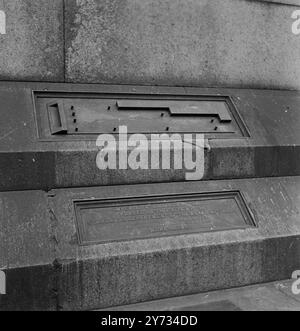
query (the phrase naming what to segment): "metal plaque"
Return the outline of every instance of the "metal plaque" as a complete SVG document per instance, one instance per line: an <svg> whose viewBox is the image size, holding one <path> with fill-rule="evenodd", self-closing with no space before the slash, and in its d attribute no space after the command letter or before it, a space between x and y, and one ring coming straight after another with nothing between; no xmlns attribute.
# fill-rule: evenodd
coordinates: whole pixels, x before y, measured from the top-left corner
<svg viewBox="0 0 300 331"><path fill-rule="evenodd" d="M255 223L245 201L240 192L236 191L231 192L207 193L200 193L176 195L152 196L128 198L121 198L97 200L79 201L74 201L79 242L82 245L97 244L116 241L124 241L147 238L179 235L193 233L241 229L255 226Z"/></svg>
<svg viewBox="0 0 300 331"><path fill-rule="evenodd" d="M227 138L250 136L230 96L200 96L156 95L112 94L68 93L44 92L34 92L34 98L40 138L65 139L80 139L106 133L118 133L119 126L127 126L129 133L203 133L212 138Z"/></svg>

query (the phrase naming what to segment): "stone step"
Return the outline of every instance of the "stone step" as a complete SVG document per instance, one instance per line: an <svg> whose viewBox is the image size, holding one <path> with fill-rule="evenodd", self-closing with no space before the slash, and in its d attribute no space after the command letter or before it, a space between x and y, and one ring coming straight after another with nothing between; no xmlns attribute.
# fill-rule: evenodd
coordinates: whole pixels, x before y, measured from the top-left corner
<svg viewBox="0 0 300 331"><path fill-rule="evenodd" d="M300 311L300 295L293 293L292 289L296 280L287 280L285 281L275 282L244 287L226 290L216 291L193 295L166 299L125 306L110 308L111 311Z"/></svg>
<svg viewBox="0 0 300 331"><path fill-rule="evenodd" d="M0 193L0 268L7 273L7 296L0 296L0 309L87 310L105 308L197 293L288 279L294 270L300 270L300 219L299 215L300 197L300 177L272 178L137 185L131 185L53 190L47 193L39 191L5 192Z"/></svg>
<svg viewBox="0 0 300 331"><path fill-rule="evenodd" d="M170 169L162 170L151 169L135 170L129 168L125 170L116 169L99 170L96 164L96 160L99 150L96 144L97 134L79 134L75 132L51 134L47 108L49 103L56 104L64 100L68 104L72 101L80 106L78 112L85 112L82 117L75 119L78 126L85 127L87 119L96 115L92 112L101 100L109 97L115 100L127 98L162 99L204 100L209 99L225 102L224 106L229 107L233 122L220 125L221 130L233 130L232 133L215 133L206 135L203 180L243 178L256 178L300 175L300 140L298 114L300 103L300 93L293 91L179 88L95 85L51 84L39 83L0 83L1 112L0 131L0 191L39 190L50 190L56 188L100 186L162 182L180 182L186 180L186 173L191 171L185 165L179 171L171 164ZM160 125L160 119L156 119L158 111L153 111L149 116L154 118L150 126ZM72 111L67 106L60 109L61 113ZM189 130L184 121L178 125L185 127L184 132ZM208 116L200 117L197 120L205 122ZM115 126L118 127L119 119L115 117ZM141 128L136 127L135 133L140 133ZM191 129L198 133L197 128L192 125ZM218 118L211 119L220 124ZM150 153L148 147L145 154Z"/></svg>

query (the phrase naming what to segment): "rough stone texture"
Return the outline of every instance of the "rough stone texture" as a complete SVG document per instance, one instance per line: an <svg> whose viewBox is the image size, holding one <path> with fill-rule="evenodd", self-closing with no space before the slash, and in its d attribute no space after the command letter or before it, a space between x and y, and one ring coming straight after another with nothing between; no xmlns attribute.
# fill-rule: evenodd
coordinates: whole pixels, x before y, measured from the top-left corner
<svg viewBox="0 0 300 331"><path fill-rule="evenodd" d="M177 85L219 86L300 89L300 63L299 57L300 49L299 36L294 35L291 29L293 21L291 17L293 11L299 7L276 4L268 2L224 0L104 0L67 0L66 5L66 79L70 82L89 82Z"/></svg>
<svg viewBox="0 0 300 331"><path fill-rule="evenodd" d="M53 292L55 288L55 269L52 263L55 258L54 234L55 224L55 220L51 219L51 214L47 207L47 194L41 191L28 191L26 192L14 192L6 193L0 192L0 269L5 270L7 281L7 295L0 295L0 311L4 309L9 310L52 310L56 309L56 303L55 296Z"/></svg>
<svg viewBox="0 0 300 331"><path fill-rule="evenodd" d="M104 308L129 304L145 301L260 283L288 279L294 270L300 270L300 225L299 221L300 203L300 177L249 179L238 180L119 186L54 190L47 193L41 191L5 192L0 194L0 266L7 274L8 295L0 297L0 310L11 309L83 310ZM180 193L233 191L240 190L253 213L258 227L245 229L192 234L123 242L110 242L106 244L83 246L78 244L75 212L73 202L79 200L106 199L117 197L170 195Z"/></svg>
<svg viewBox="0 0 300 331"><path fill-rule="evenodd" d="M299 220L299 177L250 180L212 181L203 182L124 186L113 186L102 188L59 190L53 190L50 205L57 218L57 251L59 255L58 260L61 264L60 291L59 302L63 309L89 309L95 307L106 307L163 298L214 290L285 279L289 278L294 270L298 270L300 261ZM258 228L252 229L215 232L124 242L113 242L101 245L82 246L78 247L76 243L76 225L69 220L74 219L73 201L92 199L104 199L115 197L138 196L195 192L216 192L224 190L240 190L254 213Z"/></svg>
<svg viewBox="0 0 300 331"><path fill-rule="evenodd" d="M148 302L140 304L123 306L111 309L117 311L236 311L240 310L245 311L300 311L300 296L294 295L291 291L292 285L294 281L288 280L286 281L257 285L229 290L225 290L193 295Z"/></svg>
<svg viewBox="0 0 300 331"><path fill-rule="evenodd" d="M0 0L0 10L4 11L6 15L7 26L5 35L0 35L0 80L20 80L43 81L63 81L64 77L63 22L63 0L32 0L28 1L24 0Z"/></svg>
<svg viewBox="0 0 300 331"><path fill-rule="evenodd" d="M300 101L299 92L291 91L276 91L237 89L213 89L157 87L116 86L91 84L85 85L68 84L0 82L1 115L0 128L0 191L32 189L50 190L51 188L131 184L155 182L185 181L186 169L153 170L124 170L116 169L101 171L96 166L96 158L98 150L95 143L98 136L87 137L77 140L72 137L57 136L45 141L38 139L37 130L37 123L35 119L32 98L32 90L44 90L74 92L103 93L112 92L160 95L164 94L185 95L231 95L242 118L248 127L251 137L239 139L217 139L209 141L210 149L206 150L205 159L205 174L204 179L218 179L300 175L300 133L299 129L300 121L299 113ZM47 110L41 107L40 112Z"/></svg>

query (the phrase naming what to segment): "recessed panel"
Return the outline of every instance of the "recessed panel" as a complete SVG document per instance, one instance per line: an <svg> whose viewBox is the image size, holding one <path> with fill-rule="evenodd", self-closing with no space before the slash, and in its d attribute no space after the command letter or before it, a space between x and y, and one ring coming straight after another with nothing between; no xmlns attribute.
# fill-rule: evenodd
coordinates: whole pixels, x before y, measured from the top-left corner
<svg viewBox="0 0 300 331"><path fill-rule="evenodd" d="M103 133L117 134L120 126L126 126L129 133L143 133L147 134L156 133L203 133L212 138L228 138L250 136L230 96L200 96L158 95L108 94L69 93L35 92L34 96L36 113L40 138L61 139L78 139L91 138Z"/></svg>
<svg viewBox="0 0 300 331"><path fill-rule="evenodd" d="M255 226L254 221L240 192L221 192L219 193L200 193L181 195L151 196L147 197L124 198L84 201L76 201L75 206L78 235L80 244L84 245L118 241L124 241L147 238L180 235L185 234L248 228Z"/></svg>

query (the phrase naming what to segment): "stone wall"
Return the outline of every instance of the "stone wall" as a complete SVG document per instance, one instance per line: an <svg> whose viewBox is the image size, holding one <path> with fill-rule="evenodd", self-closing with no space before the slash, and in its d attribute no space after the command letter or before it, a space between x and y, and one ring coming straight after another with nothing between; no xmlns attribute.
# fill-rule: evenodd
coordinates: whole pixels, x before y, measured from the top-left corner
<svg viewBox="0 0 300 331"><path fill-rule="evenodd" d="M64 40L63 35L64 31L63 24L63 0L0 0L0 9L5 13L6 19L6 34L0 34L0 80L56 81L64 81Z"/></svg>
<svg viewBox="0 0 300 331"><path fill-rule="evenodd" d="M184 86L213 86L291 89L300 89L300 35L292 34L292 13L300 8L300 0L256 0L77 0L0 0L0 9L6 13L6 34L0 35L0 80L15 80L48 81L79 83L103 83Z"/></svg>

